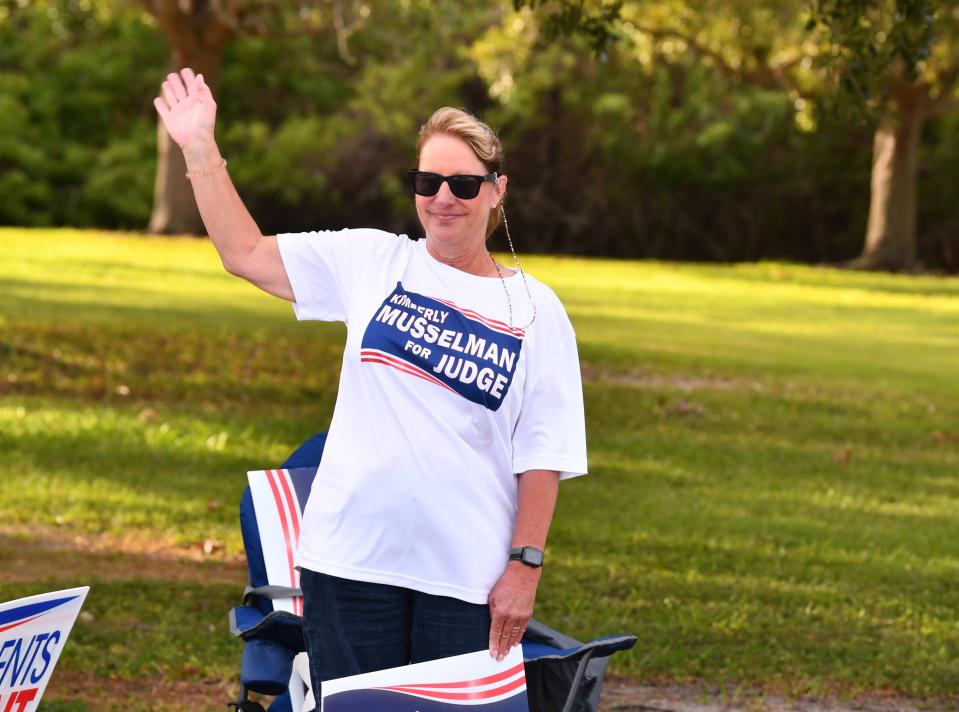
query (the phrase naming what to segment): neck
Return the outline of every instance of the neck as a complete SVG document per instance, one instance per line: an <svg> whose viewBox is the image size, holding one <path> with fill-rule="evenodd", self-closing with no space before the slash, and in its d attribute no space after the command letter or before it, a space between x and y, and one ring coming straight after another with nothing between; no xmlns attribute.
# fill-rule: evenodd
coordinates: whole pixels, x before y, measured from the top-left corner
<svg viewBox="0 0 959 712"><path fill-rule="evenodd" d="M427 237L426 246L427 250L434 259L460 270L478 276L497 276L497 272L490 255L486 248L485 243L474 243L466 246L437 244Z"/></svg>

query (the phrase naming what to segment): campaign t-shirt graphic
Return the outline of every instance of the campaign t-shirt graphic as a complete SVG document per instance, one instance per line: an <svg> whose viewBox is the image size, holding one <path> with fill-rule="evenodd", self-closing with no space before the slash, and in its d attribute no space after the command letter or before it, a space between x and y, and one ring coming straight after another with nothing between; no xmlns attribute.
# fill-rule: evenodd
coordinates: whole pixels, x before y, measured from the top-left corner
<svg viewBox="0 0 959 712"><path fill-rule="evenodd" d="M406 290L400 281L377 309L363 336L360 354L361 361L389 366L411 377L417 377L444 388L493 411L498 410L509 390L523 343L524 331L457 305L450 301L427 296Z"/></svg>

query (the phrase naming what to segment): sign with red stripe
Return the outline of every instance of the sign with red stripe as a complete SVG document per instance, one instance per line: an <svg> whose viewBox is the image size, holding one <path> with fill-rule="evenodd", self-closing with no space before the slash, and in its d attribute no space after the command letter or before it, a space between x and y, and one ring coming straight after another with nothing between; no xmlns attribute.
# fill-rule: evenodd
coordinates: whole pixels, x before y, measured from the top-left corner
<svg viewBox="0 0 959 712"><path fill-rule="evenodd" d="M299 571L295 567L295 556L301 529L302 515L316 471L315 466L310 468L249 471L248 476L268 584L274 586L297 589L300 585ZM308 677L296 661L289 687L292 710L310 709L304 706L304 682ZM272 599L273 609L303 616L303 596Z"/></svg>
<svg viewBox="0 0 959 712"><path fill-rule="evenodd" d="M291 588L299 588L299 572L295 567L295 555L301 529L302 514L315 468L306 468L302 470L281 469L248 472L248 475L269 584ZM303 614L302 596L274 599L274 610L283 610L299 615Z"/></svg>
<svg viewBox="0 0 959 712"><path fill-rule="evenodd" d="M0 604L0 710L7 712L31 712L37 708L77 616L88 592L89 586L47 593Z"/></svg>
<svg viewBox="0 0 959 712"><path fill-rule="evenodd" d="M324 682L322 689L322 712L365 712L372 709L383 712L454 712L469 708L469 712L528 712L525 673L521 648L513 647L503 662L494 661L486 650L463 655Z"/></svg>

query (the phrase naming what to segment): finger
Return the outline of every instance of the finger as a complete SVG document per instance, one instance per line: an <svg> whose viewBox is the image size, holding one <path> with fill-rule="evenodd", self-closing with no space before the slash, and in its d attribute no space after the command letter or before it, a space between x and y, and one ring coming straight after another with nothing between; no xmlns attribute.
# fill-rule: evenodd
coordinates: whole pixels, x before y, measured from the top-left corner
<svg viewBox="0 0 959 712"><path fill-rule="evenodd" d="M511 631L506 630L501 637L498 647L496 657L497 661L501 661L509 651L511 638Z"/></svg>
<svg viewBox="0 0 959 712"><path fill-rule="evenodd" d="M499 662L503 659L509 651L515 632L516 621L508 619L504 619L503 625L499 632L499 636L495 643L495 652L494 656Z"/></svg>
<svg viewBox="0 0 959 712"><path fill-rule="evenodd" d="M161 118L165 118L169 114L170 110L166 102L160 97L156 97L153 101L153 103L159 114Z"/></svg>
<svg viewBox="0 0 959 712"><path fill-rule="evenodd" d="M179 102L169 81L164 81L161 87L161 91L164 98L171 109L176 106Z"/></svg>
<svg viewBox="0 0 959 712"><path fill-rule="evenodd" d="M489 643L489 650L491 657L497 657L499 652L501 638L504 631L505 619L500 616L494 616L491 625Z"/></svg>
<svg viewBox="0 0 959 712"><path fill-rule="evenodd" d="M511 626L508 625L504 630L500 638L497 651L496 658L499 661L503 660L508 653L513 639L514 633Z"/></svg>
<svg viewBox="0 0 959 712"><path fill-rule="evenodd" d="M178 73L169 73L167 79L176 98L180 100L185 99L187 95L182 79Z"/></svg>
<svg viewBox="0 0 959 712"><path fill-rule="evenodd" d="M529 618L521 618L511 621L509 627L510 637L509 635L508 647L515 647L521 643L524 635L528 626Z"/></svg>
<svg viewBox="0 0 959 712"><path fill-rule="evenodd" d="M193 94L197 90L196 83L196 76L191 68L187 67L180 71L187 95Z"/></svg>

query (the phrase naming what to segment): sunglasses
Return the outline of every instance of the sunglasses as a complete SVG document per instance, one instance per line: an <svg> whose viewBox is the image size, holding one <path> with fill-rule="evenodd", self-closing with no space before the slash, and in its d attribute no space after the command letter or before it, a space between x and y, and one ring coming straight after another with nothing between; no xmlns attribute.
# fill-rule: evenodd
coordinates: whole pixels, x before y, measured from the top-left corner
<svg viewBox="0 0 959 712"><path fill-rule="evenodd" d="M458 175L444 176L436 173L414 170L410 170L408 174L409 183L414 193L421 196L430 197L437 194L443 182L447 182L452 194L459 199L473 199L478 195L483 182L496 182L498 176L495 171L483 176L475 175Z"/></svg>

